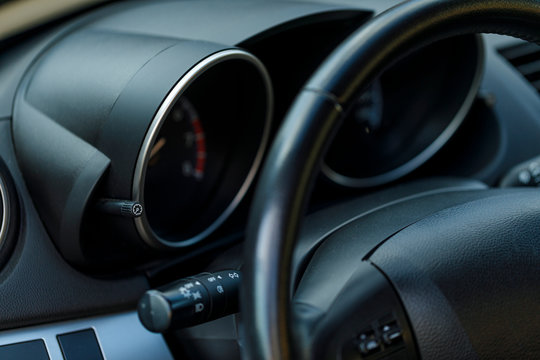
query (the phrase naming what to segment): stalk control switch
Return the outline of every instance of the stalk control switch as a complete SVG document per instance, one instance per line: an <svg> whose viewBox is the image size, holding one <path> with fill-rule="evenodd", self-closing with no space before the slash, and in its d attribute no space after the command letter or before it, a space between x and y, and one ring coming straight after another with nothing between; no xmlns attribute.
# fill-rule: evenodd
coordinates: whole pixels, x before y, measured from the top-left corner
<svg viewBox="0 0 540 360"><path fill-rule="evenodd" d="M182 279L159 290L150 290L145 293L138 304L138 315L143 325L150 331L158 333L193 326L199 324L238 312L239 302L239 292L242 275L239 270L226 270L214 273L202 273L193 277Z"/></svg>

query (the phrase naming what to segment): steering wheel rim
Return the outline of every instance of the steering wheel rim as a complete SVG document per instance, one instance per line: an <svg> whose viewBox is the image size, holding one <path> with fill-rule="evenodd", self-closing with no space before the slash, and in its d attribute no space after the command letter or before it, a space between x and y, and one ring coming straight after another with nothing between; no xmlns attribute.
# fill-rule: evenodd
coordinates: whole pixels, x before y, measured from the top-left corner
<svg viewBox="0 0 540 360"><path fill-rule="evenodd" d="M257 359L289 359L294 357L293 328L290 323L290 286L292 254L301 219L324 152L341 123L343 111L358 92L365 88L386 68L416 49L451 36L474 33L494 33L512 36L535 42L540 41L540 2L531 0L417 0L403 3L377 16L350 36L330 55L306 84L290 109L267 157L256 191L248 224L246 245L245 280L242 292L242 313L247 335L246 340L247 357Z"/></svg>

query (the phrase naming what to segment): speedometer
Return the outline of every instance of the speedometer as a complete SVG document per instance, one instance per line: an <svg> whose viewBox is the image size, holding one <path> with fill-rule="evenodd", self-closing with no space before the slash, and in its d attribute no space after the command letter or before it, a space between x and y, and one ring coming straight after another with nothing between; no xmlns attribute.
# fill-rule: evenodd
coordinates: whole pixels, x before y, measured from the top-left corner
<svg viewBox="0 0 540 360"><path fill-rule="evenodd" d="M463 121L473 102L479 88L482 72L482 44L476 37L457 37L433 44L411 55L387 70L367 89L357 96L357 100L345 112L345 119L326 155L322 168L323 173L334 182L342 186L358 188L365 188L383 185L398 179L410 173L425 163L447 142Z"/></svg>

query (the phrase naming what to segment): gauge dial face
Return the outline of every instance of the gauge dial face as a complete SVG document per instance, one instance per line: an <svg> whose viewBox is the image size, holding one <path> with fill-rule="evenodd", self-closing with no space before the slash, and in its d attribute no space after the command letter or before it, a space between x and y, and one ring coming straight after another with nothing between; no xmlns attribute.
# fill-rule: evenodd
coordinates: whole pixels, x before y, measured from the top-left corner
<svg viewBox="0 0 540 360"><path fill-rule="evenodd" d="M204 177L206 158L206 141L204 132L199 115L191 103L186 98L182 98L178 102L169 116L170 120L165 123L159 136L150 152L149 167L157 166L164 162L159 159L170 157L176 157L181 170L184 181L201 181Z"/></svg>
<svg viewBox="0 0 540 360"><path fill-rule="evenodd" d="M392 77L388 76L376 82L362 94L346 113L343 125L338 132L326 156L323 171L328 177L338 184L350 187L372 187L386 184L410 173L430 158L446 141L462 120L437 102L437 94L433 86L415 90L411 92L400 84L391 83ZM443 84L435 84L440 88Z"/></svg>
<svg viewBox="0 0 540 360"><path fill-rule="evenodd" d="M344 122L326 156L323 166L323 172L334 181L346 186L348 181L362 181L362 179L378 175L386 170L380 164L379 159L371 160L380 153L386 154L386 149L380 149L381 140L387 136L388 125L383 120L383 98L381 86L379 81L375 81L367 90L358 96L346 113Z"/></svg>
<svg viewBox="0 0 540 360"><path fill-rule="evenodd" d="M0 174L0 248L2 247L7 235L7 229L9 221L8 198L7 190L6 186Z"/></svg>
<svg viewBox="0 0 540 360"><path fill-rule="evenodd" d="M4 191L2 181L0 178L0 245L3 240L4 234L4 222L5 224L4 216L6 212L5 206Z"/></svg>
<svg viewBox="0 0 540 360"><path fill-rule="evenodd" d="M442 41L416 51L385 70L363 94L359 94L353 104L345 109L344 121L327 152L322 168L323 173L333 182L342 186L356 188L366 188L384 185L408 175L419 168L433 157L451 138L465 118L474 100L481 81L482 67L482 47L477 38L467 37L457 37ZM465 53L471 56L456 56Z"/></svg>
<svg viewBox="0 0 540 360"><path fill-rule="evenodd" d="M143 203L145 210L141 217L134 219L135 225L143 240L151 246L161 248L178 248L192 245L207 238L228 220L246 194L260 164L269 135L271 118L272 100L270 80L261 62L251 55L241 50L226 50L207 57L185 75L170 91L155 114L142 145L134 175L133 188L133 198ZM231 219L229 226L236 226L235 220Z"/></svg>
<svg viewBox="0 0 540 360"><path fill-rule="evenodd" d="M189 214L195 214L197 209L204 200L204 192L207 151L206 137L201 119L197 111L186 97L180 99L172 109L161 129L150 152L145 183L145 205L149 220L158 235L165 236L176 229L179 223L187 223L191 221Z"/></svg>

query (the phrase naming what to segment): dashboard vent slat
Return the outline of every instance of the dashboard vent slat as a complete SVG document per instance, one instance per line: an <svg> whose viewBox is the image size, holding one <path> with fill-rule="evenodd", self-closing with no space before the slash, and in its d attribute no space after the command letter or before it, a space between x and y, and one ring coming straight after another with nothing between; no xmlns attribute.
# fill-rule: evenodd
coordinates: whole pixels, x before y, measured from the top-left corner
<svg viewBox="0 0 540 360"><path fill-rule="evenodd" d="M531 84L540 94L540 46L533 43L521 43L512 46L499 49L499 53L519 71Z"/></svg>

